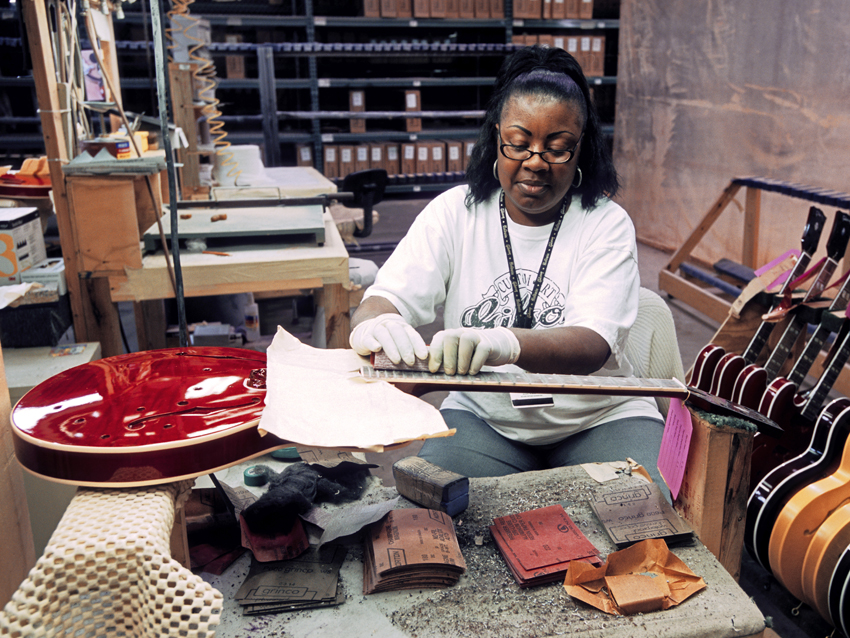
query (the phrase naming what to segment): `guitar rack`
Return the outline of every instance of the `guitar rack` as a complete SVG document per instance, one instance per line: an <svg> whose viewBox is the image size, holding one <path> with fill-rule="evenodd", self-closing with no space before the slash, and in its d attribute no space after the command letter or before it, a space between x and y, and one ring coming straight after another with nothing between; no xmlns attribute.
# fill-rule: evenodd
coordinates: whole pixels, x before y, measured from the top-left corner
<svg viewBox="0 0 850 638"><path fill-rule="evenodd" d="M729 311L740 290L730 279L739 281L745 284L751 270L757 268L758 234L761 212L761 191L772 192L826 206L850 210L850 194L822 188L761 177L739 177L732 179L695 228L659 273L659 289L665 292L720 323L721 327L711 342L734 352L741 352L760 321L761 314L767 309L751 309L741 313L740 319L730 323ZM742 264L734 264L738 269L715 266L717 275L688 262L693 251L709 230L741 190L745 188L744 225L742 248ZM850 395L850 381L841 374L833 387L843 395ZM817 377L822 373L824 356L822 351L809 372ZM729 260L721 260L731 267Z"/></svg>

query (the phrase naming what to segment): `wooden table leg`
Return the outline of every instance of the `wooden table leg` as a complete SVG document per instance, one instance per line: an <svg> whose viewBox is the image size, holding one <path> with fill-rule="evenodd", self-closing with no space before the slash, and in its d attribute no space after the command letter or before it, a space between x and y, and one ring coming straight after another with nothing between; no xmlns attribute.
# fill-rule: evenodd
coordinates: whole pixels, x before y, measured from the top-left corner
<svg viewBox="0 0 850 638"><path fill-rule="evenodd" d="M325 314L326 348L349 348L350 316L349 298L348 291L341 284L328 284L323 287L323 301Z"/></svg>

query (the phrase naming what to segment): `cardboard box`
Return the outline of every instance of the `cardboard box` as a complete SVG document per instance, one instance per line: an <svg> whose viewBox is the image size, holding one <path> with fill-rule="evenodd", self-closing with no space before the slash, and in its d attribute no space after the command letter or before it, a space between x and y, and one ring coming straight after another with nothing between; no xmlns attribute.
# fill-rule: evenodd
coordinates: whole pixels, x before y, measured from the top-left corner
<svg viewBox="0 0 850 638"><path fill-rule="evenodd" d="M306 144L302 143L296 145L296 166L314 167L313 156L313 149L311 144Z"/></svg>
<svg viewBox="0 0 850 638"><path fill-rule="evenodd" d="M589 75L589 70L592 64L592 36L587 35L579 36L579 54L578 59L586 75Z"/></svg>
<svg viewBox="0 0 850 638"><path fill-rule="evenodd" d="M593 36L591 44L591 54L590 75L599 77L604 76L605 48L605 36Z"/></svg>
<svg viewBox="0 0 850 638"><path fill-rule="evenodd" d="M490 0L475 0L474 5L475 18L482 19L490 19Z"/></svg>
<svg viewBox="0 0 850 638"><path fill-rule="evenodd" d="M412 0L397 0L397 17L402 18L409 18L413 16Z"/></svg>
<svg viewBox="0 0 850 638"><path fill-rule="evenodd" d="M548 19L552 19L552 0L544 0L543 3L543 16L542 16L544 20Z"/></svg>
<svg viewBox="0 0 850 638"><path fill-rule="evenodd" d="M561 19L566 19L567 15L567 5L566 0L553 0L552 5L552 19L560 20Z"/></svg>
<svg viewBox="0 0 850 638"><path fill-rule="evenodd" d="M550 47L554 47L554 36L550 34L540 34L538 37L538 44L545 45Z"/></svg>
<svg viewBox="0 0 850 638"><path fill-rule="evenodd" d="M405 90L405 111L421 111L421 95L419 90ZM422 129L422 123L421 118L406 118L406 128L407 132L420 132Z"/></svg>
<svg viewBox="0 0 850 638"><path fill-rule="evenodd" d="M445 18L460 18L460 0L446 0L446 9Z"/></svg>
<svg viewBox="0 0 850 638"><path fill-rule="evenodd" d="M673 505L678 514L688 522L702 542L737 581L739 576L748 497L752 447L754 433L742 423L740 428L735 427L734 419L724 418L722 427L705 420L710 416L691 410L693 428L682 486Z"/></svg>
<svg viewBox="0 0 850 638"><path fill-rule="evenodd" d="M579 19L593 19L593 0L580 0L578 9L579 13Z"/></svg>
<svg viewBox="0 0 850 638"><path fill-rule="evenodd" d="M490 0L490 17L496 19L505 18L504 7L504 0Z"/></svg>
<svg viewBox="0 0 850 638"><path fill-rule="evenodd" d="M393 18L398 17L398 11L397 0L380 0L380 11L381 17L388 17Z"/></svg>
<svg viewBox="0 0 850 638"><path fill-rule="evenodd" d="M430 172L431 158L431 142L416 142L416 152L415 173L420 174Z"/></svg>
<svg viewBox="0 0 850 638"><path fill-rule="evenodd" d="M370 146L366 143L355 146L355 163L354 170L359 172L370 168Z"/></svg>
<svg viewBox="0 0 850 638"><path fill-rule="evenodd" d="M565 19L578 19L579 15L579 4L580 0L566 0L565 15Z"/></svg>
<svg viewBox="0 0 850 638"><path fill-rule="evenodd" d="M529 0L513 0L513 17L516 19L524 19L529 17Z"/></svg>
<svg viewBox="0 0 850 638"><path fill-rule="evenodd" d="M518 34L514 33L511 40L512 44L525 46L525 36L522 34Z"/></svg>
<svg viewBox="0 0 850 638"><path fill-rule="evenodd" d="M464 142L463 162L463 169L466 170L476 142L475 140L468 140Z"/></svg>
<svg viewBox="0 0 850 638"><path fill-rule="evenodd" d="M0 264L0 282L4 285L21 283L21 271L47 259L46 251L41 224L37 208L33 207L24 207L20 208L0 208Z"/></svg>
<svg viewBox="0 0 850 638"><path fill-rule="evenodd" d="M579 36L570 35L566 37L566 51L574 57L580 64L579 53Z"/></svg>
<svg viewBox="0 0 850 638"><path fill-rule="evenodd" d="M534 19L541 19L542 15L543 8L543 0L529 0L529 18Z"/></svg>
<svg viewBox="0 0 850 638"><path fill-rule="evenodd" d="M349 110L352 112L365 112L365 92L362 90L349 90ZM355 133L366 133L366 119L355 119L353 118L349 120L350 128L350 132Z"/></svg>
<svg viewBox="0 0 850 638"><path fill-rule="evenodd" d="M412 175L416 173L416 162L417 152L416 143L403 143L401 146L401 174Z"/></svg>
<svg viewBox="0 0 850 638"><path fill-rule="evenodd" d="M226 55L225 60L226 78L231 79L243 79L246 77L245 72L245 59L243 55ZM229 34L225 36L225 43L241 43L243 39L241 35L237 34Z"/></svg>
<svg viewBox="0 0 850 638"><path fill-rule="evenodd" d="M463 142L455 140L446 141L446 168L448 172L462 172L464 167L463 154Z"/></svg>
<svg viewBox="0 0 850 638"><path fill-rule="evenodd" d="M325 176L330 179L340 177L339 158L339 148L335 145L324 145L323 162L323 172Z"/></svg>
<svg viewBox="0 0 850 638"><path fill-rule="evenodd" d="M430 0L430 18L445 18L447 13L446 0Z"/></svg>
<svg viewBox="0 0 850 638"><path fill-rule="evenodd" d="M470 19L475 18L475 0L460 0L459 7L459 18L465 18Z"/></svg>
<svg viewBox="0 0 850 638"><path fill-rule="evenodd" d="M566 37L562 35L553 35L553 47L564 49L566 49Z"/></svg>
<svg viewBox="0 0 850 638"><path fill-rule="evenodd" d="M355 171L355 148L350 145L339 145L339 173L340 177L344 177Z"/></svg>
<svg viewBox="0 0 850 638"><path fill-rule="evenodd" d="M526 46L533 46L539 43L539 36L536 34L524 34L524 42Z"/></svg>
<svg viewBox="0 0 850 638"><path fill-rule="evenodd" d="M430 145L430 166L428 172L435 173L442 173L446 172L446 146L444 142L438 141L433 141Z"/></svg>
<svg viewBox="0 0 850 638"><path fill-rule="evenodd" d="M384 145L379 143L373 143L369 145L369 169L385 169L384 154Z"/></svg>
<svg viewBox="0 0 850 638"><path fill-rule="evenodd" d="M381 0L363 0L363 17L380 17L381 13Z"/></svg>
<svg viewBox="0 0 850 638"><path fill-rule="evenodd" d="M431 16L430 9L430 0L413 0L413 17L420 18L427 18Z"/></svg>
<svg viewBox="0 0 850 638"><path fill-rule="evenodd" d="M400 145L396 143L386 143L384 146L384 167L388 174L389 175L396 175L402 173L401 166Z"/></svg>

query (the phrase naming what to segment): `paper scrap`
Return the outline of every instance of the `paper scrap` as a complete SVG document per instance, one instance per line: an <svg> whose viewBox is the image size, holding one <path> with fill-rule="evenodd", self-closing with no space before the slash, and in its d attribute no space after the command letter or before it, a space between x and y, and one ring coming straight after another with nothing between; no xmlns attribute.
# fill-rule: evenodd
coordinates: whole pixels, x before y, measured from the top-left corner
<svg viewBox="0 0 850 638"><path fill-rule="evenodd" d="M308 528L308 536L311 544L320 546L341 537L356 533L368 525L381 519L397 506L399 497L375 504L364 505L357 502L344 507L335 507L331 509L325 509L321 507L314 507L300 518L322 529L322 534L314 534Z"/></svg>
<svg viewBox="0 0 850 638"><path fill-rule="evenodd" d="M681 603L689 597L705 588L706 584L703 579L692 572L683 561L670 551L663 539L648 539L608 555L608 561L598 568L580 560L571 562L564 581L564 590L572 597L612 615L625 615L639 611L664 610ZM663 579L663 586L660 581L654 583L652 588L647 587L645 581L639 581L636 587L633 579L614 580L616 592L622 601L627 601L626 609L621 608L609 594L608 583L610 578L623 575L647 575L655 579ZM657 589L666 586L667 591L657 607Z"/></svg>
<svg viewBox="0 0 850 638"><path fill-rule="evenodd" d="M669 409L660 447L657 467L661 475L671 492L674 501L677 497L683 480L693 428L690 412L681 399L673 398L670 403Z"/></svg>
<svg viewBox="0 0 850 638"><path fill-rule="evenodd" d="M271 433L286 441L308 446L382 451L384 447L423 438L448 435L449 431L438 411L434 406L401 391L384 381L367 382L359 376L359 369L369 361L348 349L316 349L302 343L279 326L278 331L267 353L267 395L259 426L261 430Z"/></svg>
<svg viewBox="0 0 850 638"><path fill-rule="evenodd" d="M6 308L8 306L18 299L22 297L33 287L35 282L0 286L0 309Z"/></svg>

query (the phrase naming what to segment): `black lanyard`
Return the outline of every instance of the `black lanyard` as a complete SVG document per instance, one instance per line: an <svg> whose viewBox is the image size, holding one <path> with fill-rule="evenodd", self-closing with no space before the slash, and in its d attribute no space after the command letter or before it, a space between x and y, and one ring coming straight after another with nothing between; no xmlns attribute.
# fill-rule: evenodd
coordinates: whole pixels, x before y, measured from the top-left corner
<svg viewBox="0 0 850 638"><path fill-rule="evenodd" d="M523 309L522 302L512 249L510 241L504 200L506 196L502 190L499 202L502 231L512 288L517 313L512 327L521 328L532 328L534 321L533 310L542 285L553 247L567 208L568 200L565 198L559 215L553 225L547 245L536 279L535 279L527 308Z"/></svg>

